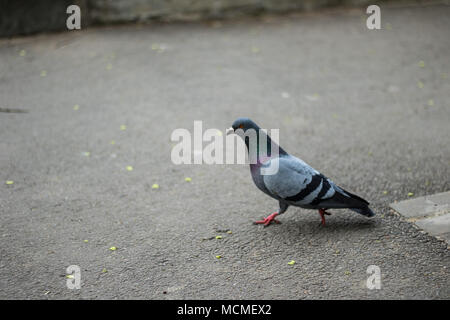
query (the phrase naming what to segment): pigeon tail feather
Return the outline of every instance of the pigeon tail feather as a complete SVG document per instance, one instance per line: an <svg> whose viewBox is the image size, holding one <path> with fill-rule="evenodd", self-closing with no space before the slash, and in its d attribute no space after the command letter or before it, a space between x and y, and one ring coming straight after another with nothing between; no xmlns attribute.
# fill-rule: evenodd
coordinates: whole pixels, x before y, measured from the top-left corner
<svg viewBox="0 0 450 320"><path fill-rule="evenodd" d="M345 190L344 191L345 193L349 195L352 199L359 201L362 203L362 206L357 208L349 208L353 211L368 217L372 217L376 214L369 208L369 202L362 198Z"/></svg>
<svg viewBox="0 0 450 320"><path fill-rule="evenodd" d="M351 210L358 213L368 217L372 217L376 214L367 206L366 207L360 208L350 208L350 210Z"/></svg>

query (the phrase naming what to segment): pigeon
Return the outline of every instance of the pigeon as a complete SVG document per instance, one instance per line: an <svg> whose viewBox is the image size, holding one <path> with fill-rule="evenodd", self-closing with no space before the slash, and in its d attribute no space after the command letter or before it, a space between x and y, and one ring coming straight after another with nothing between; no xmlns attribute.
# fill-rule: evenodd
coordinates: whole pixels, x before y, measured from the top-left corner
<svg viewBox="0 0 450 320"><path fill-rule="evenodd" d="M253 223L268 226L272 223L280 223L275 217L282 214L291 206L318 210L321 220L321 224L325 227L325 215L330 215L327 209L340 209L347 208L367 217L373 217L374 213L369 207L369 202L358 196L349 192L338 186L334 182L300 159L289 154L271 140L269 136L256 124L248 118L239 118L233 123L231 128L227 129L227 134L238 134L244 141L250 156L249 141L252 148L248 130L253 129L257 138L255 154L255 160L250 163L251 176L256 187L269 196L279 201L279 210L263 219ZM279 168L275 173L269 174L265 170L272 168ZM272 154L271 150L275 145L279 151ZM266 151L260 147L267 141Z"/></svg>

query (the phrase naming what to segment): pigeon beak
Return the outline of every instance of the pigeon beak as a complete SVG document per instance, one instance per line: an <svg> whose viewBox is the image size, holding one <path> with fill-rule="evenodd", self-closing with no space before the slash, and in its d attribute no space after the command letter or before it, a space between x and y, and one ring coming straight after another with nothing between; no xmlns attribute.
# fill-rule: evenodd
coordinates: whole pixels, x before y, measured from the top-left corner
<svg viewBox="0 0 450 320"><path fill-rule="evenodd" d="M227 128L226 131L226 135L228 135L234 133L234 129L231 127L229 128Z"/></svg>

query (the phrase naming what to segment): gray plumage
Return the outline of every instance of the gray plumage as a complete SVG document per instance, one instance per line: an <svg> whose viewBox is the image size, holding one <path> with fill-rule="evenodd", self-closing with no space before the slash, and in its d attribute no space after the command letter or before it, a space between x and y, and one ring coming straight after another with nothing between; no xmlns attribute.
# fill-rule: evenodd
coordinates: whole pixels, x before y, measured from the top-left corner
<svg viewBox="0 0 450 320"><path fill-rule="evenodd" d="M348 208L365 216L370 217L374 215L373 211L368 207L369 203L365 200L339 187L331 180L320 173L302 160L289 154L279 147L279 154L272 157L270 153L271 147L274 144L267 135L267 157L263 158L258 154L258 162L250 165L251 175L256 186L263 192L279 201L280 209L276 214L281 214L285 212L289 206L295 206L310 209L319 209L322 217L322 223L325 224L323 214L329 214L324 210L332 208ZM247 118L240 118L235 121L232 126L233 130L242 129L244 132L249 129L255 129L258 133L260 129L254 122ZM271 166L278 167L278 171L272 175L264 175L260 171ZM248 140L244 138L247 148L249 147Z"/></svg>

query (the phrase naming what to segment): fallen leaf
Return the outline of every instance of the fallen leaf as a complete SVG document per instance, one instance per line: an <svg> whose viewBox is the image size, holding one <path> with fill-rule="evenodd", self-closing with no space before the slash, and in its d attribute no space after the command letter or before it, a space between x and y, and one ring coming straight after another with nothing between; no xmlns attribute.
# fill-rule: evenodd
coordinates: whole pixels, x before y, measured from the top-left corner
<svg viewBox="0 0 450 320"><path fill-rule="evenodd" d="M251 48L251 50L254 54L255 52L255 54L260 52L260 49L254 46Z"/></svg>
<svg viewBox="0 0 450 320"><path fill-rule="evenodd" d="M408 195L408 197L410 197L414 195L414 193L410 192L406 195Z"/></svg>
<svg viewBox="0 0 450 320"><path fill-rule="evenodd" d="M216 239L222 239L222 236L219 235L214 238Z"/></svg>
<svg viewBox="0 0 450 320"><path fill-rule="evenodd" d="M185 180L186 182L190 182L193 180L189 177L186 177Z"/></svg>
<svg viewBox="0 0 450 320"><path fill-rule="evenodd" d="M307 100L312 101L317 101L319 98L319 94L315 93L312 95L307 95L305 96Z"/></svg>
<svg viewBox="0 0 450 320"><path fill-rule="evenodd" d="M293 260L292 260L288 262L288 265L294 265L296 262Z"/></svg>
<svg viewBox="0 0 450 320"><path fill-rule="evenodd" d="M120 127L120 131L121 130L123 131L127 129L127 126L125 125L121 125Z"/></svg>
<svg viewBox="0 0 450 320"><path fill-rule="evenodd" d="M418 67L425 67L425 64L423 60L419 61L418 65L420 66Z"/></svg>
<svg viewBox="0 0 450 320"><path fill-rule="evenodd" d="M19 55L23 57L24 56L26 55L26 50L21 50L19 53Z"/></svg>
<svg viewBox="0 0 450 320"><path fill-rule="evenodd" d="M129 171L133 171L133 167L131 166L126 166L126 170Z"/></svg>
<svg viewBox="0 0 450 320"><path fill-rule="evenodd" d="M221 255L217 255L215 256L217 259L221 259L223 257Z"/></svg>
<svg viewBox="0 0 450 320"><path fill-rule="evenodd" d="M152 187L152 189L159 189L159 185L157 184L153 184Z"/></svg>
<svg viewBox="0 0 450 320"><path fill-rule="evenodd" d="M115 251L118 249L114 246L113 246L109 248L109 250L114 251Z"/></svg>
<svg viewBox="0 0 450 320"><path fill-rule="evenodd" d="M6 183L6 185L10 185L14 184L14 181L10 180L8 180L4 183Z"/></svg>

